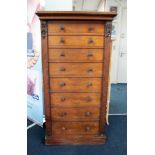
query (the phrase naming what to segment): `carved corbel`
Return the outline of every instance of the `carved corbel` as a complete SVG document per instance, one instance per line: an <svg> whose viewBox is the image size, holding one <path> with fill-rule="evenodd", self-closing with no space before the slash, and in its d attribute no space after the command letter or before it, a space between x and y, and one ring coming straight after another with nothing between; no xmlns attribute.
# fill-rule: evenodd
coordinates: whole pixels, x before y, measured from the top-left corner
<svg viewBox="0 0 155 155"><path fill-rule="evenodd" d="M111 37L112 26L112 22L106 22L105 27L105 37Z"/></svg>
<svg viewBox="0 0 155 155"><path fill-rule="evenodd" d="M47 22L45 21L41 21L41 35L43 39L47 36Z"/></svg>

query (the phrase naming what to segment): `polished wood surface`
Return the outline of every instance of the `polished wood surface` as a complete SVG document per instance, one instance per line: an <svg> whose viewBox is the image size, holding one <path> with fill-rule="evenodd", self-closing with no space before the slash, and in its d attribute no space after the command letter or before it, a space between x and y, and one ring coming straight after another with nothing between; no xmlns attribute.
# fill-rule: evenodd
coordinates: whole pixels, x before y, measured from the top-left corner
<svg viewBox="0 0 155 155"><path fill-rule="evenodd" d="M102 63L49 63L49 75L52 77L102 77Z"/></svg>
<svg viewBox="0 0 155 155"><path fill-rule="evenodd" d="M48 39L48 45L50 48L59 47L59 48L64 47L82 47L80 46L87 47L103 47L104 45L104 41L103 36L76 36L72 35L74 36L68 36L62 35L60 36L49 36Z"/></svg>
<svg viewBox="0 0 155 155"><path fill-rule="evenodd" d="M93 107L86 107L82 108L80 107L78 108L51 108L52 114L51 119L54 121L84 121L99 120L99 108L97 107L91 108Z"/></svg>
<svg viewBox="0 0 155 155"><path fill-rule="evenodd" d="M101 83L102 79L100 78L50 78L50 91L53 92L70 92L68 93L76 92L74 93L79 92L101 92Z"/></svg>
<svg viewBox="0 0 155 155"><path fill-rule="evenodd" d="M50 94L51 100L51 107L82 107L95 106L99 107L100 106L100 102L101 94L99 93L77 93L79 94L75 93L52 93Z"/></svg>
<svg viewBox="0 0 155 155"><path fill-rule="evenodd" d="M59 135L63 137L63 136L70 135L91 135L89 134L97 135L99 130L98 131L99 127L99 122L97 121L90 121L86 122L87 121L83 122L53 122L52 133L55 135Z"/></svg>
<svg viewBox="0 0 155 155"><path fill-rule="evenodd" d="M49 49L49 62L103 62L103 57L104 49Z"/></svg>
<svg viewBox="0 0 155 155"><path fill-rule="evenodd" d="M93 34L100 35L104 35L104 27L101 21L98 21L93 23L89 21L79 21L78 23L75 21L65 21L67 22L61 21L56 21L54 22L49 22L48 27L48 35L64 35L65 33L73 35L74 34L79 35L81 33L83 36L84 34L87 35Z"/></svg>
<svg viewBox="0 0 155 155"><path fill-rule="evenodd" d="M72 20L80 21L82 20L95 22L98 21L104 21L102 22L108 21L112 21L112 19L118 14L111 12L99 12L91 11L93 12L87 11L48 11L42 10L44 11L37 11L37 13L36 13L39 17L40 20L46 20L50 21L48 20L55 21L59 20L70 21L74 21Z"/></svg>
<svg viewBox="0 0 155 155"><path fill-rule="evenodd" d="M60 145L69 144L73 145L82 144L104 144L106 140L104 133L105 120L107 109L109 69L109 64L110 60L112 20L116 15L115 13L101 12L91 12L67 11L63 12L59 11L38 11L36 14L38 15L41 21L42 58L43 66L43 82L44 94L45 116L46 121L45 140L45 144L50 145Z"/></svg>

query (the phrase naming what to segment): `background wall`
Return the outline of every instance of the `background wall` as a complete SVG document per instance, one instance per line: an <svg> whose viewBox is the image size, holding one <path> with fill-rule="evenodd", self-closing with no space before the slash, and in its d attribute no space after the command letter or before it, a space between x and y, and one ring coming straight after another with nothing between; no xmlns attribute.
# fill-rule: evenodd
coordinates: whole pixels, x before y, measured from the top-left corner
<svg viewBox="0 0 155 155"><path fill-rule="evenodd" d="M107 0L106 2L106 6L105 4L103 4L99 7L98 11L110 11L110 7L112 6L116 6L118 10L117 9L117 14L118 14L116 18L113 22L113 26L115 33L112 37L113 41L112 46L112 62L111 79L111 83L127 83L127 42L127 29L126 31L127 25L127 15L126 17L127 11L127 0Z"/></svg>
<svg viewBox="0 0 155 155"><path fill-rule="evenodd" d="M42 0L44 4L44 9L46 10L61 11L72 11L72 0Z"/></svg>
<svg viewBox="0 0 155 155"><path fill-rule="evenodd" d="M62 11L73 11L71 10L80 11L110 11L110 7L112 6L116 6L118 10L117 11L118 15L114 21L113 22L112 41L113 39L112 48L112 62L111 79L111 83L127 83L126 74L126 62L127 64L126 56L127 52L126 41L126 19L127 21L126 15L127 9L126 4L126 0L90 0L36 0L28 0L28 2L40 2L40 6L41 6L43 10ZM40 124L42 124L43 107L42 98L42 88L38 87L35 87L36 92L41 92L39 93L41 94L37 93L37 98L39 95L39 100L37 100L36 95L32 94L33 96L29 95L30 93L28 95L28 116L33 120L34 120ZM115 97L111 99L110 113L126 113L126 86L113 86L112 91L112 95L110 95ZM40 25L38 17L34 16L34 17L36 17L31 19L36 19L36 22L33 20L32 24L28 23L28 28L30 24L31 25L35 24L35 28L32 30L33 27L31 26L31 29L28 29L28 32L33 32L33 45L32 49L35 51L36 49L40 54L40 36L36 37L36 34L40 34L39 31ZM29 81L29 86L33 82L34 83L37 76L38 74L38 77L39 81L41 81L41 59L37 59L39 60L38 66L36 65L32 66L33 70L28 69L29 80L31 77L31 83ZM37 69L39 71L37 72L36 77L32 77L33 74L34 76ZM42 82L37 82L35 86L41 86L39 85ZM120 98L119 94L123 95ZM30 17L28 13L28 15L28 20ZM32 9L28 10L29 13ZM39 45L39 47L36 47L36 45ZM119 107L118 104L122 104ZM33 14L35 15L35 11ZM118 94L119 96L115 96ZM117 101L114 99L118 99ZM124 108L119 108L122 107Z"/></svg>

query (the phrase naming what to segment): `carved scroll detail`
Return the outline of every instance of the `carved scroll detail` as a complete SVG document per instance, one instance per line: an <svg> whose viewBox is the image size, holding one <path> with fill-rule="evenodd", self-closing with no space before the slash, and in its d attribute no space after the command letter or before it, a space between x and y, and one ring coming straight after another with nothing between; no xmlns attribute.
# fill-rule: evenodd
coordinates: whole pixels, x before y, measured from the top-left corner
<svg viewBox="0 0 155 155"><path fill-rule="evenodd" d="M45 21L41 21L41 35L43 39L47 36L47 22Z"/></svg>
<svg viewBox="0 0 155 155"><path fill-rule="evenodd" d="M111 36L112 26L112 22L106 22L105 27L106 31L105 29L105 37L110 37Z"/></svg>

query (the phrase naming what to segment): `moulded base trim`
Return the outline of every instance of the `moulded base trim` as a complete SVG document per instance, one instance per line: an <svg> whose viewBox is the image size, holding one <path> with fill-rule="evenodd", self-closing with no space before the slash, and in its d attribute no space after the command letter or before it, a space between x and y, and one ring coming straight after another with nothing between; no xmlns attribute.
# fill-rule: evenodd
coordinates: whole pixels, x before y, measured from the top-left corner
<svg viewBox="0 0 155 155"><path fill-rule="evenodd" d="M67 135L62 137L61 135L56 135L58 136L45 136L45 144L48 145L79 145L83 144L81 145L86 144L90 145L93 144L105 144L106 140L106 136L104 135L96 136L98 135L75 135L77 136L73 135Z"/></svg>

